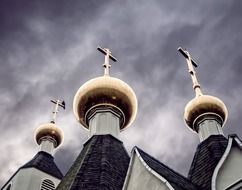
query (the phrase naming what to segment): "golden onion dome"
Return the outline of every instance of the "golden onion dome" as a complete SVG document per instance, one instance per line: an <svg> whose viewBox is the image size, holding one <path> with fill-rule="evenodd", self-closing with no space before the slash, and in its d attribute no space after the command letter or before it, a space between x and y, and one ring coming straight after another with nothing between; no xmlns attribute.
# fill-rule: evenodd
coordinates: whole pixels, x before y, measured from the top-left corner
<svg viewBox="0 0 242 190"><path fill-rule="evenodd" d="M55 141L56 142L54 146L55 146L55 148L59 146L63 141L64 137L63 131L59 128L58 128L56 124L52 123L45 123L47 124L43 124L38 127L35 133L35 137L37 144L39 144L40 146L41 140L44 137L52 137Z"/></svg>
<svg viewBox="0 0 242 190"><path fill-rule="evenodd" d="M135 94L131 87L120 79L115 78L108 75L105 75L100 77L92 79L88 81L80 87L75 96L73 103L73 107L74 113L77 119L85 128L89 129L88 124L86 117L88 112L93 108L99 106L110 106L119 110L120 110L123 115L124 119L123 125L120 126L120 129L123 129L129 126L134 120L136 116L137 110L137 99Z"/></svg>
<svg viewBox="0 0 242 190"><path fill-rule="evenodd" d="M195 130L194 127L194 123L199 116L206 114L212 114L217 115L222 119L223 125L224 125L227 119L228 113L227 109L224 103L218 98L213 96L207 95L202 95L193 99L189 102L188 103L185 108L184 117L186 123L191 129Z"/></svg>

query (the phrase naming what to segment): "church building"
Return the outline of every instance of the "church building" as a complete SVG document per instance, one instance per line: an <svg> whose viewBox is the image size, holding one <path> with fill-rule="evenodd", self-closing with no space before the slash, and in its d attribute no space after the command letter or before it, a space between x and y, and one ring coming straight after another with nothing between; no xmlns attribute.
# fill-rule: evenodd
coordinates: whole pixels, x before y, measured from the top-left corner
<svg viewBox="0 0 242 190"><path fill-rule="evenodd" d="M195 97L187 103L184 113L184 119L187 126L198 135L200 142L197 146L189 172L186 177L180 174L138 147L134 147L131 153L127 152L122 142L119 138L121 132L131 125L136 116L138 105L135 93L130 86L120 79L110 76L109 71L111 66L109 61L117 61L109 49L98 47L98 50L105 55L104 68L104 75L90 80L81 86L74 96L73 109L75 116L81 125L89 131L89 136L78 156L65 175L60 171L54 160L53 151L61 145L64 135L61 129L56 125L56 116L59 107L65 108L65 101L55 100L51 100L55 105L55 109L53 112L53 120L49 123L44 124L39 126L35 135L37 144L40 146L40 150L32 159L17 170L0 190L117 190L237 190L242 189L242 142L237 135L232 134L227 137L224 136L223 131L228 116L228 112L226 107L222 100L214 96L203 94L194 69L198 65L191 57L188 51L178 48L178 51L185 57L192 80Z"/></svg>

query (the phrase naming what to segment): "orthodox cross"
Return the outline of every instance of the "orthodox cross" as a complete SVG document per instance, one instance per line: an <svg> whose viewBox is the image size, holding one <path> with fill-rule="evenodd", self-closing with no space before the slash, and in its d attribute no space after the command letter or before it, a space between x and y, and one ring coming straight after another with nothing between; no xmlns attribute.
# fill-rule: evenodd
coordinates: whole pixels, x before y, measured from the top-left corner
<svg viewBox="0 0 242 190"><path fill-rule="evenodd" d="M59 106L63 108L64 110L65 108L65 102L58 99L56 100L51 100L52 103L54 103L54 109L52 113L53 113L53 118L51 122L51 123L55 123L56 122L56 118L58 111Z"/></svg>
<svg viewBox="0 0 242 190"><path fill-rule="evenodd" d="M191 57L191 56L187 50L183 50L180 46L178 49L178 50L186 59L188 67L188 70L191 76L191 77L193 84L193 88L196 94L196 97L203 95L202 94L200 85L196 76L196 71L195 73L194 67L198 67L198 65Z"/></svg>
<svg viewBox="0 0 242 190"><path fill-rule="evenodd" d="M99 46L98 45L97 50L98 50L105 55L105 61L103 65L104 69L104 75L109 75L109 69L111 66L109 63L109 59L110 59L115 62L117 62L117 59L112 55L110 50L107 48L103 48Z"/></svg>

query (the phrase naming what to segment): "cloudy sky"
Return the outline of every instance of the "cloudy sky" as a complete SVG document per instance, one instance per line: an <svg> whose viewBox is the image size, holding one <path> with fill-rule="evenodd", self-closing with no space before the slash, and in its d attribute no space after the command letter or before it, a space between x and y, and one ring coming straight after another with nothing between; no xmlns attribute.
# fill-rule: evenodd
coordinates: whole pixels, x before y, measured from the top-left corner
<svg viewBox="0 0 242 190"><path fill-rule="evenodd" d="M187 71L187 66L184 58L177 52L177 48L181 46L188 49L199 66L197 70L199 80L204 94L209 94L217 96L225 102L229 111L229 118L224 130L226 136L231 133L236 133L242 137L242 132L240 119L242 115L242 87L241 83L242 75L242 1L210 0L197 1L187 0L172 1L158 0L149 1L145 0L124 0L104 1L92 0L84 1L72 0L68 1L60 0L27 1L1 0L0 5L0 140L0 186L22 165L31 159L39 151L34 139L34 131L39 125L50 121L52 108L50 98L65 99L67 106L66 110L59 113L57 123L63 130L65 134L65 141L55 154L55 159L61 170L65 173L81 150L83 142L87 141L87 133L75 119L72 109L73 98L78 88L88 80L103 74L102 64L105 58L95 49L99 45L110 48L119 61L112 66L111 75L123 80L131 86L136 93L139 105L137 117L133 125L120 135L129 153L136 145L182 174L186 176L199 140L197 135L189 130L184 124L183 117L184 108L187 102L194 97L191 81Z"/></svg>

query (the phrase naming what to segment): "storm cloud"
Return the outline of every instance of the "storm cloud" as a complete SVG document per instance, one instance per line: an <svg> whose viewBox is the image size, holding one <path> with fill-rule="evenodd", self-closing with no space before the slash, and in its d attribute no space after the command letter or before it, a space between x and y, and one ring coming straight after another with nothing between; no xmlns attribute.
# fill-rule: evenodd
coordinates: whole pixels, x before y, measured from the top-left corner
<svg viewBox="0 0 242 190"><path fill-rule="evenodd" d="M242 1L227 1L193 1L189 0L171 1L157 0L151 1L139 0L105 1L92 0L86 1L67 1L61 0L27 1L1 0L0 5L0 122L0 168L0 186L4 183L19 167L31 159L38 151L38 147L34 140L34 130L42 123L50 122L52 107L49 100L53 98L65 99L67 106L67 110L58 112L57 125L64 130L65 141L55 154L56 161L63 173L67 171L87 139L87 133L75 119L72 109L73 97L80 86L87 81L103 74L102 65L105 57L95 50L98 45L110 48L114 56L118 57L118 62L111 65L111 76L119 78L129 84L136 93L139 105L137 117L131 127L121 133L121 138L129 153L135 145L141 148L161 161L186 176L196 148L199 142L197 135L188 129L183 120L183 114L186 103L194 97L190 78L184 58L176 51L180 45L188 50L199 65L197 72L204 94L210 94L218 97L224 101L229 111L229 118L224 130L226 136L232 132L242 136L240 121L242 113L242 102L241 98L242 90L241 80L242 66L242 39L241 35L242 27Z"/></svg>

